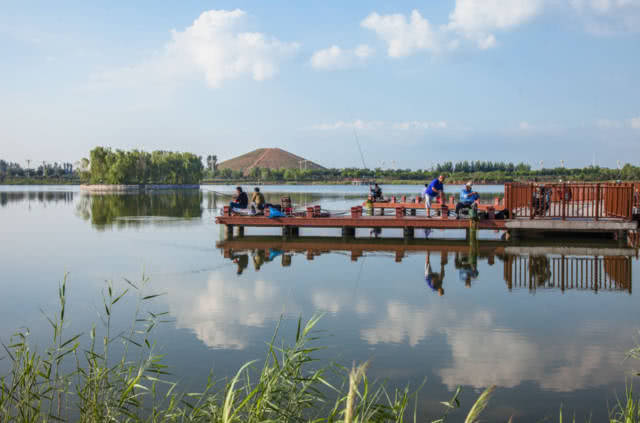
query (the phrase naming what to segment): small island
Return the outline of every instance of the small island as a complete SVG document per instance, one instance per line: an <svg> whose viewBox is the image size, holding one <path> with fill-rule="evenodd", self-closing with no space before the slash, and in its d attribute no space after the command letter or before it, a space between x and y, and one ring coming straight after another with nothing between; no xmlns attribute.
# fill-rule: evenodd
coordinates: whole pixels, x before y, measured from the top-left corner
<svg viewBox="0 0 640 423"><path fill-rule="evenodd" d="M133 192L143 190L185 189L199 189L199 184L203 174L202 158L192 153L184 152L157 151L149 152L137 150L125 151L102 147L97 147L90 151L90 159L83 164L84 169L81 173L81 179L89 182L80 186L81 190L91 192Z"/></svg>

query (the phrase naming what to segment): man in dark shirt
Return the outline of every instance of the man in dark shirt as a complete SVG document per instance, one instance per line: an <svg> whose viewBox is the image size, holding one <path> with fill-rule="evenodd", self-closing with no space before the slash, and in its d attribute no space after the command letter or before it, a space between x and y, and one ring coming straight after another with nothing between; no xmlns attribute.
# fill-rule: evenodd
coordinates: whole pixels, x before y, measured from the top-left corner
<svg viewBox="0 0 640 423"><path fill-rule="evenodd" d="M248 197L246 193L246 191L245 193L239 185L236 189L236 191L235 200L230 203L230 207L233 209L234 208L245 209L248 207Z"/></svg>
<svg viewBox="0 0 640 423"><path fill-rule="evenodd" d="M381 200L383 199L382 190L376 182L373 187L370 187L370 190L373 201Z"/></svg>

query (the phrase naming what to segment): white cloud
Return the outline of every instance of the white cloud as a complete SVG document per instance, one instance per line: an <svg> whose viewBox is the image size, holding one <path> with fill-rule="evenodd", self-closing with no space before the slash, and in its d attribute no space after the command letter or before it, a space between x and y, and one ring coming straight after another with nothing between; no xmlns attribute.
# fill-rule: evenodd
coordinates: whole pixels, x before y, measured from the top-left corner
<svg viewBox="0 0 640 423"><path fill-rule="evenodd" d="M620 128L624 125L621 121L606 119L598 119L596 122L596 126L601 129L605 129Z"/></svg>
<svg viewBox="0 0 640 423"><path fill-rule="evenodd" d="M379 121L368 121L356 120L351 122L339 121L332 123L324 123L313 125L312 124L311 129L325 131L329 130L352 129L368 130L382 128L386 123Z"/></svg>
<svg viewBox="0 0 640 423"><path fill-rule="evenodd" d="M298 43L283 43L262 33L250 32L240 32L236 29L245 16L245 11L237 9L232 11L218 10L213 10L202 13L191 26L182 31L172 31L173 41L167 46L168 51L185 60L187 65L193 65L205 74L208 85L212 87L218 87L223 80L235 78L245 75L249 75L255 80L260 81L273 77L278 71L278 65L280 60L295 51L298 47Z"/></svg>
<svg viewBox="0 0 640 423"><path fill-rule="evenodd" d="M448 29L453 30L476 42L477 46L482 49L487 49L496 45L496 40L492 32L496 30L507 30L517 26L533 18L542 11L542 0L456 0L455 8L449 17Z"/></svg>
<svg viewBox="0 0 640 423"><path fill-rule="evenodd" d="M246 12L237 9L232 11L222 10L212 10L203 12L190 26L181 31L171 30L171 40L165 47L162 54L150 58L134 66L104 72L94 77L94 82L124 83L129 82L133 85L141 80L161 80L190 77L203 74L209 88L217 88L226 80L247 76L257 81L261 81L274 77L278 72L280 63L295 52L299 46L296 42L282 42L263 33L255 32L244 32L239 30L246 18Z"/></svg>
<svg viewBox="0 0 640 423"><path fill-rule="evenodd" d="M596 126L601 129L618 129L623 128L640 129L640 116L628 119L622 120L600 119L596 121Z"/></svg>
<svg viewBox="0 0 640 423"><path fill-rule="evenodd" d="M388 55L395 58L404 57L421 50L426 50L434 52L438 52L441 48L441 44L437 33L430 24L417 10L413 10L408 20L403 14L380 15L377 13L372 13L361 22L362 27L372 30L377 34L379 38L386 42L388 47Z"/></svg>
<svg viewBox="0 0 640 423"><path fill-rule="evenodd" d="M528 122L524 121L523 121L519 123L519 129L525 131L532 129L532 127Z"/></svg>
<svg viewBox="0 0 640 423"><path fill-rule="evenodd" d="M404 121L398 122L368 121L356 120L351 122L339 121L332 123L324 123L313 125L312 124L311 129L325 131L347 129L376 130L376 129L395 130L415 130L438 129L445 129L449 126L446 121Z"/></svg>
<svg viewBox="0 0 640 423"><path fill-rule="evenodd" d="M581 16L588 31L597 35L610 35L623 32L635 32L640 31L640 0L569 0L570 6Z"/></svg>
<svg viewBox="0 0 640 423"><path fill-rule="evenodd" d="M364 59L371 57L375 54L375 50L369 46L365 44L364 44L357 46L354 52L355 56L359 58Z"/></svg>
<svg viewBox="0 0 640 423"><path fill-rule="evenodd" d="M353 66L358 63L361 63L375 54L374 49L367 45L360 45L352 50L346 50L336 45L334 45L328 48L316 51L312 56L310 61L312 66L317 69L326 70L346 69Z"/></svg>
<svg viewBox="0 0 640 423"><path fill-rule="evenodd" d="M431 122L427 121L408 121L404 122L391 123L391 128L401 130L420 129L443 129L447 128L447 123L444 121L435 121Z"/></svg>

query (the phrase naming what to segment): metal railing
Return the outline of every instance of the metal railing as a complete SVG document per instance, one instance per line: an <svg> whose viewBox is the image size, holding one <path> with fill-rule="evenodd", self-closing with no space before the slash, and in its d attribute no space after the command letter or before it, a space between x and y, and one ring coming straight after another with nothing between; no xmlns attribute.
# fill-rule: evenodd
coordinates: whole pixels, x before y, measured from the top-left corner
<svg viewBox="0 0 640 423"><path fill-rule="evenodd" d="M594 183L558 183L544 184L506 183L505 188L505 204L512 217L517 218L527 217L532 219L537 218L586 219L614 218L632 220L635 197L634 184Z"/></svg>
<svg viewBox="0 0 640 423"><path fill-rule="evenodd" d="M514 255L507 258L504 265L504 279L509 289L518 288L528 288L531 292L541 289L561 289L594 290L623 291L632 292L632 261L630 257L574 257L520 256Z"/></svg>

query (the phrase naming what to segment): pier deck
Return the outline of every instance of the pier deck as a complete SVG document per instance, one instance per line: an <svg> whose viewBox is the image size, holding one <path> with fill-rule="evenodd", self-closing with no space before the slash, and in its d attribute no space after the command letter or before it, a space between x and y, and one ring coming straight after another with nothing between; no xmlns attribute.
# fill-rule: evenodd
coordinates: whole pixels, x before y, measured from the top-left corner
<svg viewBox="0 0 640 423"><path fill-rule="evenodd" d="M440 212L438 216L417 214L416 210L424 206L417 200L407 202L404 196L399 203L394 197L391 202L365 203L369 213L364 213L363 205L351 207L351 216L332 216L322 212L319 206L307 207L305 212L293 216L269 218L267 209L265 216L251 216L232 213L228 206L224 207L222 215L216 218L216 222L226 226L227 237L232 239L234 227L238 227L238 236L244 236L244 227L282 227L282 235L286 237L299 237L299 228L339 228L345 237L354 237L356 228L379 229L403 229L404 239L414 239L415 229L465 229L467 239L478 230L505 230L511 239L537 238L549 233L560 233L571 236L576 233L591 234L601 238L603 234L617 240L621 245L626 244L628 232L638 230L638 221L634 219L634 187L630 184L551 184L543 185L510 183L505 185L505 196L503 200L496 198L492 204L480 204L478 209L486 211L486 219L476 220L450 218L449 212L454 206L454 200L451 196L448 203L433 203L431 208ZM375 216L376 209L394 209L394 214ZM496 219L496 216L506 217L510 219ZM506 213L496 214L505 209Z"/></svg>

